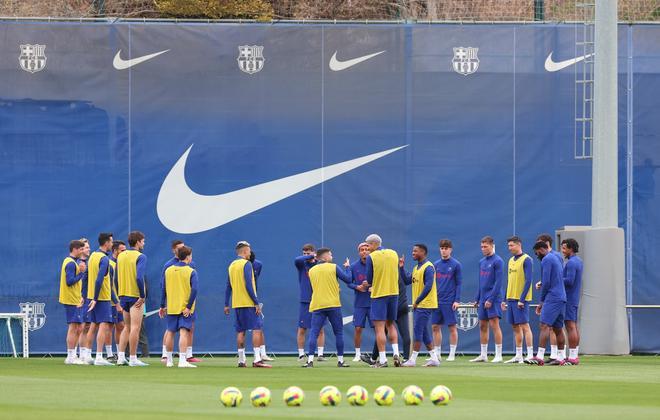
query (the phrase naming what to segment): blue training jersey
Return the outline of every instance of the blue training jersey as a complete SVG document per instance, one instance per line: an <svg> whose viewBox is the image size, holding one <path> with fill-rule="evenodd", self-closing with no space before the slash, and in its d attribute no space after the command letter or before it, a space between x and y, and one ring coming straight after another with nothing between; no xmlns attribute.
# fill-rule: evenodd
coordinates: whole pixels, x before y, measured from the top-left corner
<svg viewBox="0 0 660 420"><path fill-rule="evenodd" d="M488 301L492 303L501 302L502 298L502 293L501 289L504 273L504 263L501 257L494 253L493 255L481 258L479 265L480 266L479 279L479 288L475 300L480 303Z"/></svg>
<svg viewBox="0 0 660 420"><path fill-rule="evenodd" d="M582 275L583 269L583 263L580 257L573 255L567 261L563 269L563 280L565 288L567 303L574 305L578 305L580 300L581 294Z"/></svg>
<svg viewBox="0 0 660 420"><path fill-rule="evenodd" d="M438 304L451 304L455 302L460 302L460 298L462 281L462 266L460 262L451 256L449 259L440 259L435 262L434 265L436 272L436 283L438 299Z"/></svg>
<svg viewBox="0 0 660 420"><path fill-rule="evenodd" d="M361 262L363 260L359 259L350 265L352 276L352 280L353 284L357 286L361 285L363 281L366 281L366 262ZM371 302L370 293L368 290L363 292L357 291L359 290L354 290L355 295L354 302L354 307L371 307Z"/></svg>
<svg viewBox="0 0 660 420"><path fill-rule="evenodd" d="M303 255L298 257L293 261L298 271L298 277L300 293L299 298L301 303L309 303L311 300L312 291L309 276L309 271L317 262L309 262L315 257L312 255Z"/></svg>
<svg viewBox="0 0 660 420"><path fill-rule="evenodd" d="M562 274L563 270L561 264L556 257L547 254L541 261L542 281L540 302L566 302L566 294Z"/></svg>

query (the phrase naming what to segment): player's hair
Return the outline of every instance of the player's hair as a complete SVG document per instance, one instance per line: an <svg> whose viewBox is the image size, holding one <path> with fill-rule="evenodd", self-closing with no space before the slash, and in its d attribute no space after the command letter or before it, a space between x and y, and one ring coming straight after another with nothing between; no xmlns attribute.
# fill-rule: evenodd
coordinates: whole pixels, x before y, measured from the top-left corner
<svg viewBox="0 0 660 420"><path fill-rule="evenodd" d="M119 240L115 240L114 242L113 240L112 251L117 251L121 245L124 245L125 247L125 243L123 241Z"/></svg>
<svg viewBox="0 0 660 420"><path fill-rule="evenodd" d="M577 241L575 239L571 238L567 238L567 239L562 240L561 244L572 250L575 253L577 253L579 249L579 245Z"/></svg>
<svg viewBox="0 0 660 420"><path fill-rule="evenodd" d="M69 251L71 252L75 249L83 248L85 244L82 241L78 240L71 240L69 244Z"/></svg>
<svg viewBox="0 0 660 420"><path fill-rule="evenodd" d="M315 252L316 250L315 246L314 245L310 243L307 243L302 246L302 251L310 251Z"/></svg>
<svg viewBox="0 0 660 420"><path fill-rule="evenodd" d="M507 239L507 243L512 242L519 244L522 244L522 242L521 238L515 235L513 235Z"/></svg>
<svg viewBox="0 0 660 420"><path fill-rule="evenodd" d="M137 243L145 238L145 236L142 232L138 231L131 231L128 236L128 240L129 246L134 247Z"/></svg>
<svg viewBox="0 0 660 420"><path fill-rule="evenodd" d="M365 242L369 243L373 243L382 244L382 240L380 236L377 234L370 234L366 237Z"/></svg>
<svg viewBox="0 0 660 420"><path fill-rule="evenodd" d="M428 249L426 245L421 243L417 243L412 246L422 249L425 253L426 256L428 253Z"/></svg>
<svg viewBox="0 0 660 420"><path fill-rule="evenodd" d="M450 239L441 239L439 242L439 247L443 248L444 247L453 249L453 245Z"/></svg>
<svg viewBox="0 0 660 420"><path fill-rule="evenodd" d="M542 233L537 236L536 241L541 241L548 242L551 247L553 243L553 241L552 236L546 233Z"/></svg>
<svg viewBox="0 0 660 420"><path fill-rule="evenodd" d="M483 243L494 244L494 239L492 237L487 235L482 238L480 242Z"/></svg>
<svg viewBox="0 0 660 420"><path fill-rule="evenodd" d="M192 254L192 249L191 247L183 246L177 250L177 258L181 261L182 261L190 255Z"/></svg>
<svg viewBox="0 0 660 420"><path fill-rule="evenodd" d="M249 257L248 259L251 263L255 263L254 262L256 258L256 255L252 249Z"/></svg>
<svg viewBox="0 0 660 420"><path fill-rule="evenodd" d="M82 242L84 244L88 244L89 242L89 240L87 238L83 237L78 240L78 241Z"/></svg>
<svg viewBox="0 0 660 420"><path fill-rule="evenodd" d="M99 234L98 238L98 242L100 246L102 246L106 243L113 237L113 233L107 232L103 232Z"/></svg>
<svg viewBox="0 0 660 420"><path fill-rule="evenodd" d="M535 244L534 243L533 250L544 249L548 250L548 245L546 241L542 240L538 240Z"/></svg>
<svg viewBox="0 0 660 420"><path fill-rule="evenodd" d="M175 249L178 245L183 244L185 243L183 241L179 239L176 239L171 242L171 249Z"/></svg>
<svg viewBox="0 0 660 420"><path fill-rule="evenodd" d="M316 252L316 257L317 259L321 258L324 254L331 252L331 249L329 248L321 247L323 248L319 248Z"/></svg>
<svg viewBox="0 0 660 420"><path fill-rule="evenodd" d="M358 252L359 252L361 247L366 246L367 246L369 245L365 242L361 242L357 247Z"/></svg>
<svg viewBox="0 0 660 420"><path fill-rule="evenodd" d="M250 245L247 241L241 240L236 245L235 250L238 251L243 248L246 247L250 247Z"/></svg>

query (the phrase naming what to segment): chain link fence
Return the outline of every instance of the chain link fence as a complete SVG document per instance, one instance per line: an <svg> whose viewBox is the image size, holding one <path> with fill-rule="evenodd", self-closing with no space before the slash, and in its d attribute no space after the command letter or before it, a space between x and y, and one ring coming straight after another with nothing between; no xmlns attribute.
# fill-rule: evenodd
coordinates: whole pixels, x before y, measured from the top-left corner
<svg viewBox="0 0 660 420"><path fill-rule="evenodd" d="M474 21L510 21L515 22L538 21L557 22L581 20L577 6L581 3L592 3L596 0L0 0L0 17L100 18L108 17L135 18L259 19L264 20L388 20L469 22ZM660 22L660 0L618 0L619 20L623 22Z"/></svg>

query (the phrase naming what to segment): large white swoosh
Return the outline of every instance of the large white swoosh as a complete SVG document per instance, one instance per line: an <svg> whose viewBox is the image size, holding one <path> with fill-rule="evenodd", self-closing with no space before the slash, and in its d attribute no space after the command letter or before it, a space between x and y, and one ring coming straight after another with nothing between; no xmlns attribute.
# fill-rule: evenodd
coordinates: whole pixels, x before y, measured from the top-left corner
<svg viewBox="0 0 660 420"><path fill-rule="evenodd" d="M336 58L337 52L336 50L329 62L329 68L334 71L339 71L347 69L353 66L362 62L370 59L385 52L385 50L379 52L371 54L348 60L344 61L340 61Z"/></svg>
<svg viewBox="0 0 660 420"><path fill-rule="evenodd" d="M559 71L563 69L579 62L589 57L594 54L589 54L564 61L556 62L552 61L552 56L553 52L551 52L545 61L545 70L549 72L554 72Z"/></svg>
<svg viewBox="0 0 660 420"><path fill-rule="evenodd" d="M298 193L406 147L406 145L290 176L218 195L200 195L191 190L185 181L185 168L187 159L193 145L191 145L178 160L164 180L157 199L157 214L163 225L171 231L184 234L203 232L225 224Z"/></svg>
<svg viewBox="0 0 660 420"><path fill-rule="evenodd" d="M113 60L113 64L114 68L118 70L122 70L127 69L133 66L144 62L169 51L169 49L155 53L135 58L127 60L123 60L120 55L121 49L117 52Z"/></svg>

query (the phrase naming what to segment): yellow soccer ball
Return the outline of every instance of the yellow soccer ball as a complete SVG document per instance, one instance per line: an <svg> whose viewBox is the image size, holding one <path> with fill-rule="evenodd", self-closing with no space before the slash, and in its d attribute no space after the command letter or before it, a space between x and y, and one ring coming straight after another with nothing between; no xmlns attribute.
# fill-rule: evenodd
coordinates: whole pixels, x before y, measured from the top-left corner
<svg viewBox="0 0 660 420"><path fill-rule="evenodd" d="M241 392L238 388L234 387L228 387L223 389L220 395L220 400L225 407L236 407L240 405L243 397Z"/></svg>
<svg viewBox="0 0 660 420"><path fill-rule="evenodd" d="M423 402L424 396L423 392L421 388L415 385L410 385L403 389L402 396L403 400L406 405L419 405Z"/></svg>
<svg viewBox="0 0 660 420"><path fill-rule="evenodd" d="M283 398L284 401L287 406L301 406L303 402L304 398L304 391L300 388L295 386L291 386L284 391Z"/></svg>
<svg viewBox="0 0 660 420"><path fill-rule="evenodd" d="M334 386L326 386L322 388L319 394L321 404L325 406L334 406L338 405L341 401L341 394L339 390Z"/></svg>
<svg viewBox="0 0 660 420"><path fill-rule="evenodd" d="M393 389L386 385L384 385L377 388L374 393L373 398L377 405L382 406L391 406L393 402L395 397L395 393Z"/></svg>
<svg viewBox="0 0 660 420"><path fill-rule="evenodd" d="M264 387L257 387L251 392L250 397L251 402L253 406L258 407L265 407L269 405L271 401L271 393L269 389Z"/></svg>
<svg viewBox="0 0 660 420"><path fill-rule="evenodd" d="M363 387L359 385L354 385L348 389L346 396L348 403L353 406L363 406L367 403L368 399L368 394L367 390Z"/></svg>
<svg viewBox="0 0 660 420"><path fill-rule="evenodd" d="M430 398L432 403L435 405L447 405L451 401L453 397L450 389L443 385L438 385L431 390Z"/></svg>

